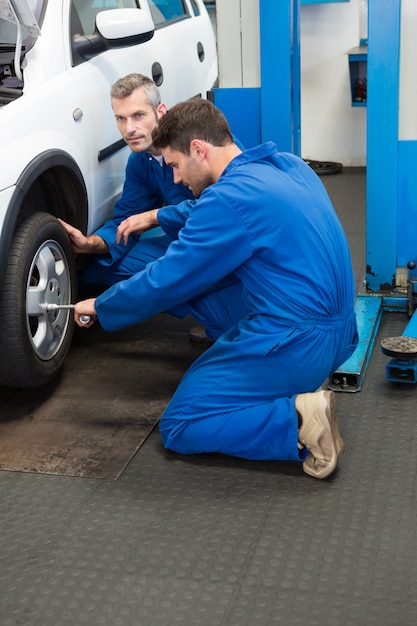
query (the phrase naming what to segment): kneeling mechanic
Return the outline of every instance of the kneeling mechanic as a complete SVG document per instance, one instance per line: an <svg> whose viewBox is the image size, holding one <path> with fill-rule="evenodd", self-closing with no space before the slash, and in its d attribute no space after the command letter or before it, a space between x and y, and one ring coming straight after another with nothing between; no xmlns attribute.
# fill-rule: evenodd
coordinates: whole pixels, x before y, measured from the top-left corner
<svg viewBox="0 0 417 626"><path fill-rule="evenodd" d="M138 323L155 314L176 307L192 311L195 300L233 272L243 285L244 312L188 370L160 420L160 432L165 447L182 454L214 452L255 460L292 460L302 462L305 473L323 479L335 471L344 446L338 427L334 392L316 389L354 352L358 337L354 308L355 292L351 259L347 240L326 191L318 176L303 160L292 154L279 152L271 141L243 152L235 144L225 117L211 102L202 100L179 103L166 113L153 133L153 145L161 151L167 164L173 168L175 182L187 185L198 199L187 216L165 208L142 214L143 230L158 224L174 239L164 255L127 280L118 283L97 297L76 303L75 320L80 326L79 316L85 314L97 319L105 330L113 331ZM233 309L233 301L221 303Z"/></svg>

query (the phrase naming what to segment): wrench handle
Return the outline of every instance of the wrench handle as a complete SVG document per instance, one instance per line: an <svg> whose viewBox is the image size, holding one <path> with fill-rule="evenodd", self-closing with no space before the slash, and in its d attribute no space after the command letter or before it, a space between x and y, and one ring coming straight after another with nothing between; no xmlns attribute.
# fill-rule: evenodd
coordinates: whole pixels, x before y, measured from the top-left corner
<svg viewBox="0 0 417 626"><path fill-rule="evenodd" d="M52 312L57 311L63 309L74 309L76 305L72 304L65 305L51 304L47 304L46 307L46 311L48 312Z"/></svg>
<svg viewBox="0 0 417 626"><path fill-rule="evenodd" d="M63 309L68 309L72 310L76 307L75 306L74 304L63 305L53 304L47 304L46 307L47 312L56 311ZM86 315L80 315L79 319L82 324L86 324L90 322L90 316Z"/></svg>

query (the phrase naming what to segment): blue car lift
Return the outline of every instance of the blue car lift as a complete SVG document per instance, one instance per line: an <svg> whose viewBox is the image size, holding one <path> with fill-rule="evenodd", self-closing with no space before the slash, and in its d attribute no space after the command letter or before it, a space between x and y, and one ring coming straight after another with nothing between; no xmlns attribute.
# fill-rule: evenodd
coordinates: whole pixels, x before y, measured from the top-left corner
<svg viewBox="0 0 417 626"><path fill-rule="evenodd" d="M385 295L376 294L358 295L355 304L359 338L358 346L352 356L330 377L328 387L334 391L356 392L361 390L362 384L373 349L381 318L384 311L407 312L410 319L401 336L383 338L380 345L383 354L392 357L386 367L386 377L389 382L417 384L417 316L415 290L417 279L410 276L408 280L407 296L393 294ZM407 264L409 270L415 269L415 263L411 261Z"/></svg>
<svg viewBox="0 0 417 626"><path fill-rule="evenodd" d="M351 357L341 365L339 369L329 378L328 388L334 391L353 392L360 391L371 356L383 311L395 311L406 312L408 303L407 297L371 295L359 295L356 300L355 307L358 327L359 341L357 348ZM386 377L389 382L412 383L417 383L417 311L415 311L401 336L385 338L381 342L381 350L385 355L393 357L386 367Z"/></svg>

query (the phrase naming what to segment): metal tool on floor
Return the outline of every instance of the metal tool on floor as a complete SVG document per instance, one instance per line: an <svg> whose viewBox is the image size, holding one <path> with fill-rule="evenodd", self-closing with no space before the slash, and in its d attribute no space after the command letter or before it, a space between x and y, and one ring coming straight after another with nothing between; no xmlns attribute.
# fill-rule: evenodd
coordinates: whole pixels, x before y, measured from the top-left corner
<svg viewBox="0 0 417 626"><path fill-rule="evenodd" d="M407 308L410 319L402 335L400 336L384 338L381 342L381 350L385 355L393 357L386 367L386 377L389 382L411 383L414 384L417 382L417 316L415 290L417 279L412 276L412 272L416 265L414 261L410 261L407 265L410 272L408 280L407 293Z"/></svg>
<svg viewBox="0 0 417 626"><path fill-rule="evenodd" d="M54 312L63 309L67 309L74 310L75 306L74 304L62 305L51 303L50 304L46 304L46 311L49 312ZM80 315L79 320L81 323L86 324L90 322L90 316L86 315Z"/></svg>

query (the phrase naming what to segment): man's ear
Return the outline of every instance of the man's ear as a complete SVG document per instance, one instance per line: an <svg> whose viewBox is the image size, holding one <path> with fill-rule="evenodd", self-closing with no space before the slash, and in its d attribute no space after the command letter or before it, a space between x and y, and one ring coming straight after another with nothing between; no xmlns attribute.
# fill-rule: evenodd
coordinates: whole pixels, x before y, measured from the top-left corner
<svg viewBox="0 0 417 626"><path fill-rule="evenodd" d="M198 139L193 139L190 143L190 155L195 157L201 159L205 158L207 152L205 143L202 140Z"/></svg>
<svg viewBox="0 0 417 626"><path fill-rule="evenodd" d="M156 111L158 120L167 112L167 107L165 103L160 103L157 107Z"/></svg>

